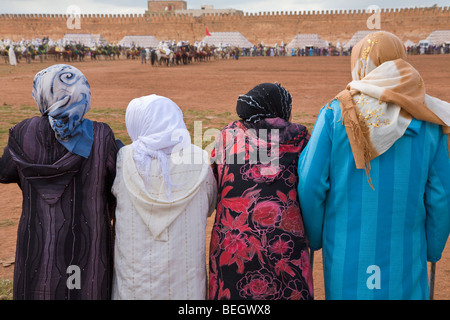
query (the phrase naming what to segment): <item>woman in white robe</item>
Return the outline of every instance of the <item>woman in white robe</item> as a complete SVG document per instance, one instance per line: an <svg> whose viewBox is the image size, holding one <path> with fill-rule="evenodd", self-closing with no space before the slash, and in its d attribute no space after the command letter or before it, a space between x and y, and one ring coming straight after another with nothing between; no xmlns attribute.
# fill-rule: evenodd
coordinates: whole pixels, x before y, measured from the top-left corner
<svg viewBox="0 0 450 320"><path fill-rule="evenodd" d="M133 143L122 148L119 152L117 162L117 173L112 192L117 197L115 252L115 268L113 280L113 299L134 300L201 300L206 298L206 229L207 217L215 210L217 191L216 182L205 151L191 144L190 137L183 120L183 114L177 105L168 98L155 95L151 95L132 100L127 108L125 120L128 132Z"/></svg>

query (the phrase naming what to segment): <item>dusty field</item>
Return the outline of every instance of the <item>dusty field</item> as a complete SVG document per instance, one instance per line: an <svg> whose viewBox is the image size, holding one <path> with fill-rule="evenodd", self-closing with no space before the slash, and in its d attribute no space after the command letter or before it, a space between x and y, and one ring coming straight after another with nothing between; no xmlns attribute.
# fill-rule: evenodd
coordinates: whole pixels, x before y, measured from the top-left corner
<svg viewBox="0 0 450 320"><path fill-rule="evenodd" d="M279 82L291 92L294 102L293 122L304 123L311 131L320 108L342 90L350 80L350 59L346 57L259 57L236 60L222 60L199 63L171 68L143 65L137 61L127 61L73 62L75 66L82 70L89 80L92 90L92 106L88 118L109 123L118 137L129 144L124 123L125 109L130 100L137 97L154 93L168 97L175 101L184 111L187 125L193 131L193 121L203 121L203 130L210 128L220 129L229 122L235 119L235 107L237 96L248 91L257 84L263 82ZM14 68L0 63L0 141L1 155L7 140L7 129L16 123L28 117L39 114L31 94L33 77L37 72L54 63L49 61L42 64L35 62L29 65L23 63ZM20 189L14 185L0 185L0 279L12 279L14 266L6 262L14 260L17 225L20 217L22 199ZM450 55L445 56L412 56L409 61L417 68L424 78L428 93L450 102ZM450 300L450 250L447 246L441 261L437 265L435 298ZM317 299L324 299L321 251L315 254L314 275L315 295ZM214 217L211 217L208 226L209 231Z"/></svg>

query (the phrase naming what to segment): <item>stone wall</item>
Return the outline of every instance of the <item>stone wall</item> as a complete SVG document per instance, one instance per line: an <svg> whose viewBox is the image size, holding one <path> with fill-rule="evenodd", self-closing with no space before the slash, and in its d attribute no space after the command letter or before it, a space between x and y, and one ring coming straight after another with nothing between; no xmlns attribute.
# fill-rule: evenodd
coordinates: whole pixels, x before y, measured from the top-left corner
<svg viewBox="0 0 450 320"><path fill-rule="evenodd" d="M191 15L166 15L162 14L144 15L119 15L89 14L80 16L81 29L68 29L67 20L71 18L66 15L44 14L0 14L0 38L8 38L14 40L40 38L47 36L55 40L61 39L66 33L84 33L101 34L110 42L117 42L127 35L152 35L161 40L187 40L191 42L203 39L206 27L211 32L240 32L251 42L258 45L262 40L265 44L288 43L299 33L317 33L321 38L333 42L347 42L357 30L368 30L367 21L371 15L363 10L338 10L340 11L298 12L271 12L236 14L207 14L200 17L195 17ZM450 11L448 6L441 8L382 9L381 16L381 29L395 33L404 41L409 39L415 42L425 38L435 30L450 30Z"/></svg>

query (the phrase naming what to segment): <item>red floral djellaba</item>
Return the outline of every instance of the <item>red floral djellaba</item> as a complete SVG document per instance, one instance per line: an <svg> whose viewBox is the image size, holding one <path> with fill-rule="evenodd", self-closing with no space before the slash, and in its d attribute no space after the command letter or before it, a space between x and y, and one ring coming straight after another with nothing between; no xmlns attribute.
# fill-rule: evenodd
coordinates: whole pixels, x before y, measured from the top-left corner
<svg viewBox="0 0 450 320"><path fill-rule="evenodd" d="M304 126L293 124L279 118L261 120L255 124L239 121L235 121L223 129L211 154L212 166L218 182L218 198L215 223L212 230L210 247L209 280L209 298L234 300L245 299L266 300L313 299L313 285L308 248L308 244L304 229L297 193L298 176L297 171L298 160L309 139L308 131ZM278 149L276 155L276 164L259 161L255 155L262 150L268 154L275 148L274 131L278 134ZM270 133L261 135L263 129Z"/></svg>

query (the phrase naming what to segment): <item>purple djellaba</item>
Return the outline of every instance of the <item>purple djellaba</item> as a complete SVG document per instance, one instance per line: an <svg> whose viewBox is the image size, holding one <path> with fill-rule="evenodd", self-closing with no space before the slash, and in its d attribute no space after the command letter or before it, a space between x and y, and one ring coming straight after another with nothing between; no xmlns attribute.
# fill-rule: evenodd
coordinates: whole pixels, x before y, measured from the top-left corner
<svg viewBox="0 0 450 320"><path fill-rule="evenodd" d="M18 300L110 300L113 265L114 217L115 199L110 190L115 177L116 157L118 147L112 131L107 124L90 121L83 118L90 107L90 87L84 75L76 68L66 65L56 65L37 73L33 83L33 95L43 116L24 120L10 129L9 140L0 161L0 183L18 183L23 193L22 213L18 228L13 289L13 299Z"/></svg>

